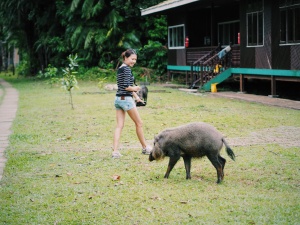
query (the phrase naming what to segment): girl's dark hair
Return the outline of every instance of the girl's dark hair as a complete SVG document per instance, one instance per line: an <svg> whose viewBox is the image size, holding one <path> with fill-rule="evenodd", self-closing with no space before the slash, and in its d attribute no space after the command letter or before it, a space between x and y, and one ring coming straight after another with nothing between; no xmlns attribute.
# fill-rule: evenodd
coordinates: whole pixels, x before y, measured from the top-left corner
<svg viewBox="0 0 300 225"><path fill-rule="evenodd" d="M127 59L130 55L134 54L137 55L136 51L133 49L128 49L121 54L121 55L124 61L126 56Z"/></svg>

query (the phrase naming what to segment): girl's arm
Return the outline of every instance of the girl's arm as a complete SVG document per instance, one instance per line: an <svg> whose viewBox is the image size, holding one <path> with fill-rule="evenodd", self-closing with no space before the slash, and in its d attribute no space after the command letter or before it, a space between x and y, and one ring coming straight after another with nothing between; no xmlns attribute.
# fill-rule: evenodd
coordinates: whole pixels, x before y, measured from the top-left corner
<svg viewBox="0 0 300 225"><path fill-rule="evenodd" d="M140 89L140 87L138 86L133 86L135 87L131 86L127 86L129 87L125 88L126 91L135 92L139 91Z"/></svg>
<svg viewBox="0 0 300 225"><path fill-rule="evenodd" d="M144 103L144 101L140 99L136 92L133 92L133 95L135 99L137 102L141 102Z"/></svg>

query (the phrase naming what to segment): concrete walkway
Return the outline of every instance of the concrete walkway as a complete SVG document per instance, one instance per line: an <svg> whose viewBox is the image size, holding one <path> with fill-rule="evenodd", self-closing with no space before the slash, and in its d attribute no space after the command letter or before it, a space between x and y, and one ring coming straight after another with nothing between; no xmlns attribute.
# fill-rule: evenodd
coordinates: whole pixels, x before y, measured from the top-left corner
<svg viewBox="0 0 300 225"><path fill-rule="evenodd" d="M209 92L204 93L213 97L221 97L233 99L237 99L250 102L254 102L272 106L287 108L298 110L300 110L300 101L290 100L291 99L274 98L272 97L259 95L242 93L238 92L217 92L213 93ZM196 94L197 95L199 94L197 90L195 89L189 89L179 88L180 91L182 91Z"/></svg>
<svg viewBox="0 0 300 225"><path fill-rule="evenodd" d="M16 115L17 110L18 106L18 93L16 89L15 89L8 83L2 79L0 79L0 181L2 178L4 169L6 161L5 154L5 150L9 144L9 137L12 132L11 129L12 123Z"/></svg>
<svg viewBox="0 0 300 225"><path fill-rule="evenodd" d="M256 95L252 94L247 94L236 92L218 92L214 93L211 93L212 96L219 97L229 98L233 99L237 99L245 101L260 103L266 105L293 109L298 110L300 110L300 101L291 100L289 99L275 98L267 96Z"/></svg>

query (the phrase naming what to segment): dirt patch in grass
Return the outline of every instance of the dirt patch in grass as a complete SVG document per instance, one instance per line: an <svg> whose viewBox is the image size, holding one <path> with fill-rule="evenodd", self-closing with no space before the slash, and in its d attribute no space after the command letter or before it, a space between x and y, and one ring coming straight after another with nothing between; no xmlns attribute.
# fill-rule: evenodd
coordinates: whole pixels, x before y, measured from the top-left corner
<svg viewBox="0 0 300 225"><path fill-rule="evenodd" d="M249 136L246 137L228 138L227 139L231 146L245 146L267 144L278 144L283 147L300 147L300 127L286 126L279 126L281 127L263 129L259 131L255 132L251 132Z"/></svg>
<svg viewBox="0 0 300 225"><path fill-rule="evenodd" d="M300 127L284 126L279 126L281 127L263 129L255 132L251 132L248 136L244 137L226 138L226 139L231 147L238 146L247 146L258 145L277 144L284 148L296 147L300 147ZM129 145L122 145L122 143L120 148L123 150L128 149L138 149L141 147L137 144ZM148 144L152 146L152 140L148 140Z"/></svg>
<svg viewBox="0 0 300 225"><path fill-rule="evenodd" d="M258 145L277 144L284 148L295 147L300 147L300 127L286 126L279 126L281 127L263 129L255 132L251 132L248 136L244 137L226 138L230 146L234 147L235 146L247 146ZM137 144L132 145L121 145L121 149L125 150L126 149L138 149L141 147ZM148 144L152 146L152 140L148 140Z"/></svg>

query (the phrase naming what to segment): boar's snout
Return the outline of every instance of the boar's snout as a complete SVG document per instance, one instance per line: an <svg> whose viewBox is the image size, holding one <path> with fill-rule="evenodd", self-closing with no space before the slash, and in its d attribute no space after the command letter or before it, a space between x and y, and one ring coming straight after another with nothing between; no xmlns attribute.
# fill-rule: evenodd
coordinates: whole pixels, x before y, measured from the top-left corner
<svg viewBox="0 0 300 225"><path fill-rule="evenodd" d="M149 160L150 162L155 160L155 159L152 154L152 151L149 156Z"/></svg>

